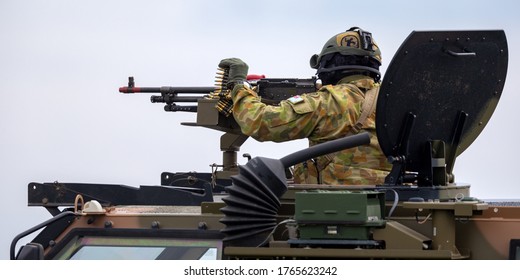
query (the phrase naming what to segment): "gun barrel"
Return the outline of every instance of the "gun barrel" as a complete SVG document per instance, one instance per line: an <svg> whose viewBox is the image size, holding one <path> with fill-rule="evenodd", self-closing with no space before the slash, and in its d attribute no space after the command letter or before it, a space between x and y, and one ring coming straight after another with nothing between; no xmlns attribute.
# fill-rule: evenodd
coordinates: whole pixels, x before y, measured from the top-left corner
<svg viewBox="0 0 520 280"><path fill-rule="evenodd" d="M119 92L124 93L139 93L143 92L152 93L160 93L160 87L120 87L119 90Z"/></svg>
<svg viewBox="0 0 520 280"><path fill-rule="evenodd" d="M125 93L151 93L172 94L194 93L203 94L207 94L216 90L216 87L177 87L164 86L160 87L120 87L118 92Z"/></svg>

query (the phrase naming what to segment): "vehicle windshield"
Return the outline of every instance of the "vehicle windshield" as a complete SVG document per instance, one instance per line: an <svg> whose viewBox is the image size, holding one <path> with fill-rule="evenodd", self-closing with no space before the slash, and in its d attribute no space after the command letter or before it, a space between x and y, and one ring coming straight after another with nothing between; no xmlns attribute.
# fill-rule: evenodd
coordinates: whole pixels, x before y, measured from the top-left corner
<svg viewBox="0 0 520 280"><path fill-rule="evenodd" d="M153 238L102 237L94 236L74 237L54 259L88 260L215 260L221 258L222 245L220 240L184 239L166 238L157 239Z"/></svg>

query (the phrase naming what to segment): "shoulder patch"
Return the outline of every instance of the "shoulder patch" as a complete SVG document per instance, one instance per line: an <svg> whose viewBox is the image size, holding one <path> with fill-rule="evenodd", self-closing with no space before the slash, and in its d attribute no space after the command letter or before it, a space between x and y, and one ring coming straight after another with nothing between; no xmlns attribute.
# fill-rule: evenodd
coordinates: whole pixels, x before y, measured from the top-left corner
<svg viewBox="0 0 520 280"><path fill-rule="evenodd" d="M287 100L293 104L296 104L304 101L304 100L301 96L297 95L295 96L293 96L287 99Z"/></svg>

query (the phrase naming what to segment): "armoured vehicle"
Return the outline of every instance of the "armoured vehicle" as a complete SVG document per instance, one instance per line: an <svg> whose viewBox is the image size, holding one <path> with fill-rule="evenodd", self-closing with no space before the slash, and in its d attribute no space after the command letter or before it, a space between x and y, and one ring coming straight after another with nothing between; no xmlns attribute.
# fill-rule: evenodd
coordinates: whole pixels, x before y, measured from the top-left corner
<svg viewBox="0 0 520 280"><path fill-rule="evenodd" d="M394 56L385 74L377 102L377 136L384 152L393 166L383 185L343 186L293 184L289 167L306 159L367 143L368 135L360 134L314 146L279 159L256 157L239 167L236 154L247 139L229 114L230 101L225 98L225 89L182 87L138 88L131 77L127 87L119 88L122 93L155 92L162 95L152 96L151 101L165 103L165 111L196 111L196 122L183 125L199 126L222 131L221 146L223 163L207 173L189 172L162 172L160 186L131 186L56 182L48 183L29 183L28 188L28 206L43 206L52 214L52 218L16 236L11 244L10 259L394 259L520 259L520 207L514 202L495 203L483 201L470 195L470 185L455 182L453 169L457 156L467 149L487 124L500 98L507 73L508 51L505 33L500 30L477 31L442 31L412 32ZM316 89L316 79L267 79L263 77L252 77L251 82L262 97L273 102ZM16 251L19 239L41 229L33 240ZM185 102L197 103L197 105L177 105ZM226 71L219 74L225 81Z"/></svg>

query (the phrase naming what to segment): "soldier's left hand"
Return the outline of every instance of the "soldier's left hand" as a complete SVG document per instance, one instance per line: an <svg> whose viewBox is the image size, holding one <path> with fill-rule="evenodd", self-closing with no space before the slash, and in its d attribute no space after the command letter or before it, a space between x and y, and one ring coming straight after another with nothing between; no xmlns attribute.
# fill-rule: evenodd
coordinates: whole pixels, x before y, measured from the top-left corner
<svg viewBox="0 0 520 280"><path fill-rule="evenodd" d="M229 70L229 75L228 84L236 85L237 84L242 84L246 81L247 77L248 70L248 66L245 62L238 58L228 58L221 60L221 61L218 66L222 68L228 68Z"/></svg>

